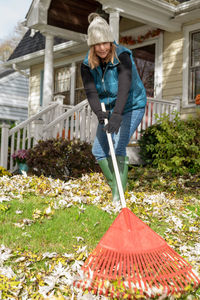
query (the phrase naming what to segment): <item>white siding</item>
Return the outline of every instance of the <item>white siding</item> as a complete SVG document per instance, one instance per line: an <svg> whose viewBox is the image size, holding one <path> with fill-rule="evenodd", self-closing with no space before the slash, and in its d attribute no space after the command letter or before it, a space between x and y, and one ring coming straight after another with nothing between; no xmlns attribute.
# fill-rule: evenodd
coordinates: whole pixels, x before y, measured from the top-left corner
<svg viewBox="0 0 200 300"><path fill-rule="evenodd" d="M172 99L178 96L182 98L182 77L183 49L183 34L182 32L178 32L174 33L165 32L164 34L163 57L163 91L162 95L164 99Z"/></svg>
<svg viewBox="0 0 200 300"><path fill-rule="evenodd" d="M16 72L13 73L4 77L0 79L0 120L9 120L16 121L20 122L28 118L28 97L29 89L28 78Z"/></svg>

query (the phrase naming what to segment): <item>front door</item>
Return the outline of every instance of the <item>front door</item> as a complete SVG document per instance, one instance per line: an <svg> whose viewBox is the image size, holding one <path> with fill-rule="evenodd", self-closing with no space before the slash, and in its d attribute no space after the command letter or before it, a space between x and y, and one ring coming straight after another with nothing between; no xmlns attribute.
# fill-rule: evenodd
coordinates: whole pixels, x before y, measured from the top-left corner
<svg viewBox="0 0 200 300"><path fill-rule="evenodd" d="M140 76L146 89L147 97L152 97L158 99L162 99L162 67L163 61L162 63L163 43L163 36L160 32L159 36L150 41L146 41L143 43L132 46L130 48L132 51L135 62Z"/></svg>
<svg viewBox="0 0 200 300"><path fill-rule="evenodd" d="M151 97L154 98L155 96L155 48L155 44L145 46L132 49L132 51L134 59L138 72L146 90L147 97Z"/></svg>

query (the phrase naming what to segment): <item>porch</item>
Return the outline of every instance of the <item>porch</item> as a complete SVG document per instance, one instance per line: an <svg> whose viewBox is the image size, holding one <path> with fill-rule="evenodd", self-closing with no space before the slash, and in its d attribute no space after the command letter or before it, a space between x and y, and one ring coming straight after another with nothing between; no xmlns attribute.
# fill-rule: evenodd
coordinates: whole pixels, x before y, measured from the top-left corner
<svg viewBox="0 0 200 300"><path fill-rule="evenodd" d="M12 172L16 167L13 161L12 156L14 152L20 149L27 149L31 148L40 140L62 137L70 140L75 139L80 139L81 141L85 141L92 144L94 139L98 121L94 113L92 112L87 99L74 106L63 105L63 95L58 95L48 106L44 108L38 113L13 128L9 128L9 126L5 124L0 125L2 129L1 140L1 165ZM156 116L160 117L164 113L168 114L172 120L174 111L180 112L180 100L178 99L172 101L168 100L152 98L148 98L145 114L141 123L134 134L127 149L128 154L130 159L130 163L135 164L140 164L141 162L138 152L137 142L141 135L141 131L156 123Z"/></svg>

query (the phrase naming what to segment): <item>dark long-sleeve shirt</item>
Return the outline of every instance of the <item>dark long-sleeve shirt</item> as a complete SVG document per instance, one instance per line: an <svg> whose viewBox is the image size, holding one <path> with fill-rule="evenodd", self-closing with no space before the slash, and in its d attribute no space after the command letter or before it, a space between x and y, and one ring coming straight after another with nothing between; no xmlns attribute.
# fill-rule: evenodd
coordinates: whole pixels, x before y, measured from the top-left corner
<svg viewBox="0 0 200 300"><path fill-rule="evenodd" d="M119 55L119 60L120 62L117 67L118 75L118 92L116 102L114 109L114 112L117 113L122 114L127 100L132 78L132 63L129 54L125 52L124 52ZM92 110L96 113L101 110L101 106L93 77L88 66L87 66L83 64L81 66L81 74L86 94L90 105ZM100 64L101 68L104 73L105 65L101 64Z"/></svg>

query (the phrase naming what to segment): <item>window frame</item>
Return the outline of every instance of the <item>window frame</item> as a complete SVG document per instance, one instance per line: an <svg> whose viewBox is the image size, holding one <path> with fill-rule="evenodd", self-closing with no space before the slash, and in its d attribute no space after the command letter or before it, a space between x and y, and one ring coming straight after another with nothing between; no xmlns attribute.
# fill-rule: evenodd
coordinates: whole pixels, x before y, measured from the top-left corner
<svg viewBox="0 0 200 300"><path fill-rule="evenodd" d="M61 94L67 92L71 91L70 90L71 82L71 65L69 64L67 65L62 66L55 68L54 69L54 94ZM60 71L61 72L62 69L68 69L68 71L70 74L69 78L66 79L69 79L69 84L67 84L67 86L69 85L69 89L65 90L59 91L56 89L60 86L59 85L56 81L56 73L57 75Z"/></svg>
<svg viewBox="0 0 200 300"><path fill-rule="evenodd" d="M195 102L193 103L189 102L190 84L191 84L190 79L190 67L191 53L191 49L190 38L192 33L196 31L200 31L200 23L196 23L196 24L185 26L183 29L183 39L184 37L183 44L183 78L182 85L183 83L182 92L182 107L185 108L196 107Z"/></svg>
<svg viewBox="0 0 200 300"><path fill-rule="evenodd" d="M74 105L75 88L76 78L76 67L78 62L83 61L88 50L87 51L83 51L83 54L78 55L75 57L64 57L64 58L60 60L55 62L54 65L54 72L55 70L56 69L61 68L66 66L70 66L71 70L71 77L70 94L70 105ZM54 93L55 95L55 91L54 89Z"/></svg>

